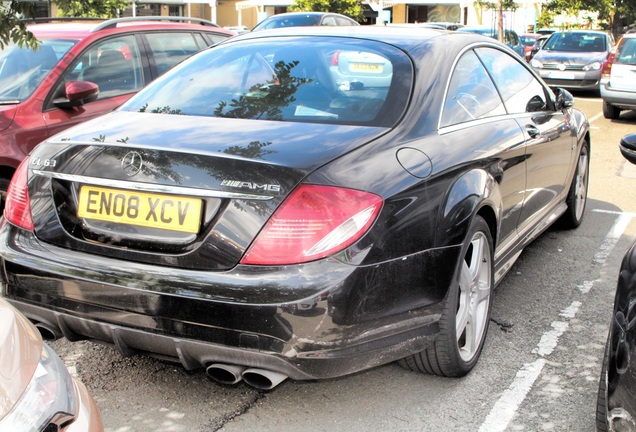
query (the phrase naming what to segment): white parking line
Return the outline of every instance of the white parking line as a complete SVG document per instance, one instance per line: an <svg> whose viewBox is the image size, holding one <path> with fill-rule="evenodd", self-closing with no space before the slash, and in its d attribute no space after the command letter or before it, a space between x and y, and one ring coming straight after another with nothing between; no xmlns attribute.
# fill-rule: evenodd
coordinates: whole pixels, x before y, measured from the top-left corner
<svg viewBox="0 0 636 432"><path fill-rule="evenodd" d="M567 308L561 311L560 316L567 319L551 322L552 329L544 333L532 353L539 356L534 362L525 364L517 373L512 383L501 395L480 427L478 432L494 432L505 431L514 416L541 373L547 361L546 357L551 354L558 344L559 339L569 327L569 321L575 317L582 303L574 300ZM594 257L595 262L604 264L607 258L632 219L636 214L632 213L624 213L593 210L597 212L617 215L616 221L606 236L603 243ZM595 281L584 281L582 286L577 286L584 296L592 289Z"/></svg>
<svg viewBox="0 0 636 432"><path fill-rule="evenodd" d="M589 123L591 123L598 119L599 118L603 116L603 114L601 113L599 113L593 116L588 119Z"/></svg>

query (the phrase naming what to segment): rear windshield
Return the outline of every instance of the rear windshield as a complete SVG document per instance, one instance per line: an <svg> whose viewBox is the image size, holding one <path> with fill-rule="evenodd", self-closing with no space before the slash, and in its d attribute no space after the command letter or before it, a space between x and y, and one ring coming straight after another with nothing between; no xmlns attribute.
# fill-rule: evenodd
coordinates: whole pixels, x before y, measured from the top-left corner
<svg viewBox="0 0 636 432"><path fill-rule="evenodd" d="M120 110L139 112L263 120L327 123L378 126L391 126L399 119L407 104L413 79L412 62L402 51L382 43L335 37L309 37L299 38L273 37L266 39L236 41L218 46L196 55L169 72L130 100Z"/></svg>
<svg viewBox="0 0 636 432"><path fill-rule="evenodd" d="M607 50L607 43L605 35L596 33L581 33L557 32L550 37L544 46L543 49L550 51L581 52L602 52Z"/></svg>
<svg viewBox="0 0 636 432"><path fill-rule="evenodd" d="M636 38L624 38L618 48L615 58L614 63L624 64L631 65L636 65Z"/></svg>
<svg viewBox="0 0 636 432"><path fill-rule="evenodd" d="M61 58L77 41L69 40L46 39L41 41L39 48L35 50L25 47L21 48L11 43L6 46L0 53L0 103L20 102L30 97L55 66Z"/></svg>

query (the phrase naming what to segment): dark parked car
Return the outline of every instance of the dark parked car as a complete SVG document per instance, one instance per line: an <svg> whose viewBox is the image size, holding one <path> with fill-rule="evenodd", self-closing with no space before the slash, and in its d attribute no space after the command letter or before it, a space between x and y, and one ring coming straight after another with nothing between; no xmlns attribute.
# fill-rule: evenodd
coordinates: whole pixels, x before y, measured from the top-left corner
<svg viewBox="0 0 636 432"><path fill-rule="evenodd" d="M636 354L636 244L635 240L626 252L620 269L614 303L613 313L603 361L598 393L596 422L598 431L629 431L636 430L636 397L634 393L636 386L636 363L632 361L631 356ZM620 148L622 155L633 164L636 164L636 134L625 136L621 141Z"/></svg>
<svg viewBox="0 0 636 432"><path fill-rule="evenodd" d="M165 17L152 21L154 17L142 17L87 23L61 21L52 23L28 25L28 29L42 42L37 51L9 43L0 53L0 191L3 197L15 169L33 147L48 137L78 123L110 111L128 99L145 85L188 56L235 34L206 21L193 19L197 24L178 23L185 18ZM176 22L162 22L169 19Z"/></svg>
<svg viewBox="0 0 636 432"><path fill-rule="evenodd" d="M287 27L322 26L358 26L358 22L346 16L337 13L321 12L292 12L274 15L265 19L259 23L252 29L252 31Z"/></svg>
<svg viewBox="0 0 636 432"><path fill-rule="evenodd" d="M531 65L547 84L570 89L591 90L598 91L600 86L601 70L608 57L614 42L613 37L608 33L600 31L578 30L563 32L555 32L551 36L534 56L530 62Z"/></svg>
<svg viewBox="0 0 636 432"><path fill-rule="evenodd" d="M445 376L464 376L476 365L486 337L494 289L527 245L557 219L567 228L581 224L586 204L590 147L589 124L566 91L548 89L523 60L497 41L469 33L359 26L353 27L279 29L236 36L183 62L112 113L65 131L37 147L21 166L12 180L0 236L4 296L51 335L76 340L86 338L113 344L124 354L145 353L179 361L188 369L205 367L210 377L229 384L241 379L260 388L270 388L287 377L302 380L336 377L397 360L408 369ZM392 75L369 86L339 86L328 64L338 49L372 60L357 67L373 71L379 56Z"/></svg>
<svg viewBox="0 0 636 432"><path fill-rule="evenodd" d="M624 35L613 49L603 69L600 90L603 101L603 113L605 118L618 119L622 110L632 110L636 109L636 33L629 33Z"/></svg>
<svg viewBox="0 0 636 432"><path fill-rule="evenodd" d="M514 30L504 29L504 43L514 50L520 57L525 59L524 47L517 33ZM478 34L496 39L498 39L498 32L496 28L479 26L465 26L457 29L457 31L464 32L469 32Z"/></svg>
<svg viewBox="0 0 636 432"><path fill-rule="evenodd" d="M0 297L0 375L0 431L7 432L21 431L66 432L103 432L102 420L94 400L84 385L78 380L72 377L62 361L44 341L32 323L7 302Z"/></svg>

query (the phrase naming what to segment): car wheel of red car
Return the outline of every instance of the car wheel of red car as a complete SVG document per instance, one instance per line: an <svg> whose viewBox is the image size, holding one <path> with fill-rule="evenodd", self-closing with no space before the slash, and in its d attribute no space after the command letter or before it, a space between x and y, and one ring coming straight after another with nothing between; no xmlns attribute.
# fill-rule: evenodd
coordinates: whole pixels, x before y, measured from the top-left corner
<svg viewBox="0 0 636 432"><path fill-rule="evenodd" d="M469 373L477 362L484 344L490 319L494 281L493 241L489 227L483 218L477 216L472 223L462 249L463 259L457 281L450 290L442 316L439 322L440 330L434 343L430 348L401 360L400 365L407 369L446 377L460 377Z"/></svg>

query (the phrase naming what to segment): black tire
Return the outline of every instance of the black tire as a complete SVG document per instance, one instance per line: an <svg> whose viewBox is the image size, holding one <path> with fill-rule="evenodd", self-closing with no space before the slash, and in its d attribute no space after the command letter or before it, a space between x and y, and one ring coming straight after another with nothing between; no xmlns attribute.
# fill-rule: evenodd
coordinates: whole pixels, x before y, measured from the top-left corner
<svg viewBox="0 0 636 432"><path fill-rule="evenodd" d="M588 186L589 182L589 144L584 142L578 157L577 163L577 167L574 174L566 200L567 209L561 217L559 221L561 228L568 229L573 229L579 227L582 222L584 216L587 199Z"/></svg>
<svg viewBox="0 0 636 432"><path fill-rule="evenodd" d="M606 102L603 102L603 114L605 118L610 119L618 119L620 115L621 111L621 109L610 104Z"/></svg>
<svg viewBox="0 0 636 432"><path fill-rule="evenodd" d="M2 178L0 178L0 215L2 215L4 210L4 206L6 201L6 192L7 192L10 181L10 180Z"/></svg>
<svg viewBox="0 0 636 432"><path fill-rule="evenodd" d="M489 325L494 285L494 257L492 236L489 227L482 217L476 216L470 226L461 253L462 259L458 266L453 285L449 290L444 309L439 322L440 330L431 346L420 352L409 356L397 362L406 369L446 377L460 377L469 373L476 364L481 354ZM457 335L458 321L461 334Z"/></svg>
<svg viewBox="0 0 636 432"><path fill-rule="evenodd" d="M608 413L608 404L607 389L608 385L607 370L609 358L610 342L609 338L608 338L604 355L597 396L596 421L596 428L598 432L606 432L609 430Z"/></svg>

